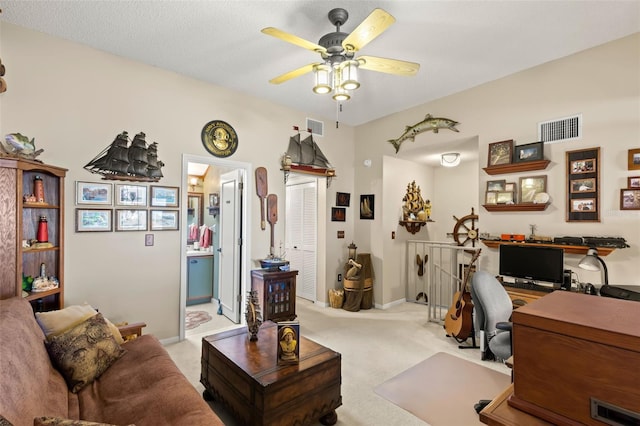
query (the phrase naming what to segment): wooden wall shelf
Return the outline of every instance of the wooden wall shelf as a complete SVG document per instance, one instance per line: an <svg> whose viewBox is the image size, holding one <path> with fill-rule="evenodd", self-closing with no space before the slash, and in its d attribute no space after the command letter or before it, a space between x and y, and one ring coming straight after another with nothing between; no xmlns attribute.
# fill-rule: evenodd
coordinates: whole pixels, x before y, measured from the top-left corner
<svg viewBox="0 0 640 426"><path fill-rule="evenodd" d="M497 249L501 244L512 245L519 245L543 247L562 248L566 253L573 254L579 254L586 255L590 247L591 246L580 246L556 244L538 243L526 243L496 240L481 240L487 247ZM607 256L616 249L612 247L596 247L598 252L598 256Z"/></svg>
<svg viewBox="0 0 640 426"><path fill-rule="evenodd" d="M491 166L482 169L488 174L491 175L495 175L529 171L542 170L546 168L550 162L550 160L538 160L536 161L530 161L519 163L506 164Z"/></svg>
<svg viewBox="0 0 640 426"><path fill-rule="evenodd" d="M484 204L483 206L487 211L492 212L504 212L527 211L542 211L546 209L550 203L522 203L518 204Z"/></svg>
<svg viewBox="0 0 640 426"><path fill-rule="evenodd" d="M405 227L406 230L412 234L414 234L418 232L425 225L429 222L434 222L433 220L430 220L426 221L399 221L399 224Z"/></svg>

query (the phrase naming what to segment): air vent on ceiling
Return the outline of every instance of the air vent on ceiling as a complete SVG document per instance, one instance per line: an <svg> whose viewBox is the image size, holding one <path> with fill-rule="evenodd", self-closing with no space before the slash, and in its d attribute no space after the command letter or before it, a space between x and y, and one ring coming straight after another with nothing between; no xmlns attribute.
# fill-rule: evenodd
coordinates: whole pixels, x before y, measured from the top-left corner
<svg viewBox="0 0 640 426"><path fill-rule="evenodd" d="M312 120L314 119L307 118L306 121L306 125L307 129L310 129L312 134L315 135L319 136L323 136L324 123L320 121Z"/></svg>
<svg viewBox="0 0 640 426"><path fill-rule="evenodd" d="M539 140L548 143L556 143L581 138L582 134L582 114L572 116L538 123L538 135Z"/></svg>

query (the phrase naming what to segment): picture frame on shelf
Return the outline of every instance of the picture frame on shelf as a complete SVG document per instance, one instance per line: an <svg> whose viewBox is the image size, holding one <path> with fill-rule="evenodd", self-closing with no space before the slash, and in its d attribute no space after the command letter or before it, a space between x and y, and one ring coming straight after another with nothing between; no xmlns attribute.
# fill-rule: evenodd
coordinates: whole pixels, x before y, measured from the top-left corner
<svg viewBox="0 0 640 426"><path fill-rule="evenodd" d="M485 204L489 205L493 205L497 204L497 196L498 192L496 191L487 191L485 197Z"/></svg>
<svg viewBox="0 0 640 426"><path fill-rule="evenodd" d="M504 140L506 141L494 142L489 144L488 149L488 167L512 163L513 149L513 140Z"/></svg>
<svg viewBox="0 0 640 426"><path fill-rule="evenodd" d="M161 186L155 186L151 185L150 188L150 207L179 207L179 187Z"/></svg>
<svg viewBox="0 0 640 426"><path fill-rule="evenodd" d="M620 196L620 210L640 210L640 189L621 189Z"/></svg>
<svg viewBox="0 0 640 426"><path fill-rule="evenodd" d="M143 185L115 184L115 205L118 206L147 207L147 192L148 187Z"/></svg>
<svg viewBox="0 0 640 426"><path fill-rule="evenodd" d="M76 181L76 205L112 205L113 192L112 192L113 184L109 183L96 182Z"/></svg>
<svg viewBox="0 0 640 426"><path fill-rule="evenodd" d="M519 163L531 161L538 161L544 159L544 142L541 141L522 145L516 145L514 148L514 163Z"/></svg>
<svg viewBox="0 0 640 426"><path fill-rule="evenodd" d="M595 178L591 178L579 179L573 179L571 182L571 187L570 189L571 193L575 193L596 192L596 185Z"/></svg>
<svg viewBox="0 0 640 426"><path fill-rule="evenodd" d="M331 210L331 221L335 221L342 222L346 221L346 208L342 207L332 207Z"/></svg>
<svg viewBox="0 0 640 426"><path fill-rule="evenodd" d="M515 203L514 194L513 192L509 191L498 191L496 195L496 203L499 204L513 204Z"/></svg>
<svg viewBox="0 0 640 426"><path fill-rule="evenodd" d="M504 190L507 191L516 192L516 183L514 182L507 182L506 184L505 182Z"/></svg>
<svg viewBox="0 0 640 426"><path fill-rule="evenodd" d="M595 198L581 198L577 199L572 199L570 208L572 212L586 212L584 211L592 212L596 211L597 207Z"/></svg>
<svg viewBox="0 0 640 426"><path fill-rule="evenodd" d="M113 220L112 219L112 209L94 209L76 208L75 223L75 232L111 232L113 228L112 227Z"/></svg>
<svg viewBox="0 0 640 426"><path fill-rule="evenodd" d="M522 203L533 203L537 194L540 193L546 193L547 181L547 175L541 175L539 176L535 176L521 177L519 180L519 188L518 192L520 197L519 202Z"/></svg>
<svg viewBox="0 0 640 426"><path fill-rule="evenodd" d="M336 206L341 207L349 207L350 205L350 193L338 192L336 194Z"/></svg>
<svg viewBox="0 0 640 426"><path fill-rule="evenodd" d="M635 176L631 177L628 177L627 182L627 188L640 188L640 176Z"/></svg>
<svg viewBox="0 0 640 426"><path fill-rule="evenodd" d="M150 225L149 227L151 231L179 230L179 210L162 210L154 209L150 211Z"/></svg>
<svg viewBox="0 0 640 426"><path fill-rule="evenodd" d="M146 231L148 228L148 218L147 220L148 211L144 209L116 209L115 231Z"/></svg>
<svg viewBox="0 0 640 426"><path fill-rule="evenodd" d="M507 180L489 180L491 181L487 181L487 186L486 190L489 191L505 191L506 181Z"/></svg>
<svg viewBox="0 0 640 426"><path fill-rule="evenodd" d="M565 153L566 159L566 194L567 198L566 207L566 221L571 222L578 221L583 222L587 221L596 222L600 222L600 186L599 182L600 172L600 147L568 151Z"/></svg>
<svg viewBox="0 0 640 426"><path fill-rule="evenodd" d="M629 149L628 152L628 170L640 170L640 148L635 148L637 149Z"/></svg>

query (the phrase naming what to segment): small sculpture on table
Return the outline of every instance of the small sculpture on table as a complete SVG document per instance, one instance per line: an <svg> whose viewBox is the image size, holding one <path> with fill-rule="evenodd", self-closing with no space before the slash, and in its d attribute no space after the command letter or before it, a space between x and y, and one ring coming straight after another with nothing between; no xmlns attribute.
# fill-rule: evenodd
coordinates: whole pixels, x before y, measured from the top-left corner
<svg viewBox="0 0 640 426"><path fill-rule="evenodd" d="M249 336L249 341L258 341L258 332L260 327L262 323L262 316L259 303L258 296L258 291L252 290L248 292L249 296L247 301L246 318Z"/></svg>

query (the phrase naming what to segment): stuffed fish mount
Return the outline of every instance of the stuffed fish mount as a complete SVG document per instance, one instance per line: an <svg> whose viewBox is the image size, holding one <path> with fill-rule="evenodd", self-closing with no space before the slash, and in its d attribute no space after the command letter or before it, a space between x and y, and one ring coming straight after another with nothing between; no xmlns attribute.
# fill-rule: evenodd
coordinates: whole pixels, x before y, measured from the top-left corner
<svg viewBox="0 0 640 426"><path fill-rule="evenodd" d="M430 114L427 114L424 120L411 126L406 126L404 133L397 139L388 140L394 147L397 154L402 143L406 140L410 140L413 142L418 134L428 131L433 131L434 133L438 133L439 129L448 129L456 132L460 132L455 127L459 122L450 119L438 117L434 117Z"/></svg>
<svg viewBox="0 0 640 426"><path fill-rule="evenodd" d="M12 133L5 136L4 140L0 140L0 156L4 156L40 161L35 158L45 150L42 149L36 150L35 147L34 138L31 139L19 133Z"/></svg>

